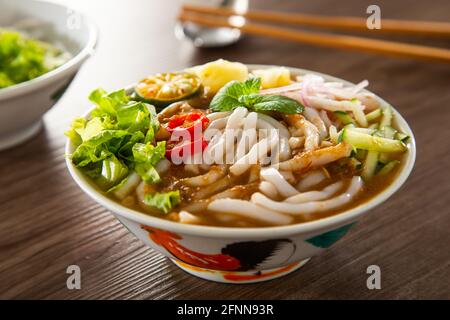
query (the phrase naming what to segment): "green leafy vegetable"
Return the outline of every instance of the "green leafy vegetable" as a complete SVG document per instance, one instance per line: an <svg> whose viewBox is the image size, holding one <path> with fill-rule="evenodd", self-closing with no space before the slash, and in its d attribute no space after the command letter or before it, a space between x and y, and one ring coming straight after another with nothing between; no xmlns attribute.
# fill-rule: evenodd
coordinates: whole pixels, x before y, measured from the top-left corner
<svg viewBox="0 0 450 320"><path fill-rule="evenodd" d="M106 115L112 117L116 117L119 108L126 105L130 100L126 93L125 89L122 89L108 93L104 90L99 88L92 92L89 96L90 101L97 105L97 107L92 113L92 117L100 117Z"/></svg>
<svg viewBox="0 0 450 320"><path fill-rule="evenodd" d="M240 106L242 106L254 111L259 112L275 111L290 114L302 113L304 108L301 104L294 100L283 96L273 95L269 96L258 94L261 84L261 78L250 78L244 82L234 81L230 82L220 89L211 102L210 107L213 111L230 111Z"/></svg>
<svg viewBox="0 0 450 320"><path fill-rule="evenodd" d="M209 107L214 111L230 111L237 107L242 105L239 100L240 97L246 95L258 93L261 85L261 78L250 78L244 82L232 81L227 84L220 89L214 97Z"/></svg>
<svg viewBox="0 0 450 320"><path fill-rule="evenodd" d="M105 159L101 163L101 172L99 176L95 179L97 184L104 189L108 189L121 182L127 175L129 170L127 166L123 163L116 157L112 155Z"/></svg>
<svg viewBox="0 0 450 320"><path fill-rule="evenodd" d="M72 144L77 147L78 146L82 143L82 139L79 133L78 134L78 130L82 130L85 128L87 120L83 118L77 118L73 120L71 129L66 132L66 136L70 139Z"/></svg>
<svg viewBox="0 0 450 320"><path fill-rule="evenodd" d="M68 59L68 54L63 52L47 43L31 39L20 33L4 29L0 29L0 88L4 88L16 84L36 78L48 72L62 64Z"/></svg>
<svg viewBox="0 0 450 320"><path fill-rule="evenodd" d="M159 124L154 107L146 103L131 101L123 89L108 93L102 89L96 89L90 94L89 99L96 104L96 108L92 111L90 120L78 118L73 121L71 129L66 132L75 149L71 156L71 161L98 184L103 190L115 190L133 170L147 183L158 183L160 178L154 166L165 156L165 142L159 142L154 146L154 137L159 128Z"/></svg>
<svg viewBox="0 0 450 320"><path fill-rule="evenodd" d="M138 143L133 146L133 154L135 162L135 169L136 171L146 183L154 184L160 182L161 180L159 175L154 167L159 161L165 157L165 141L161 141L155 146L149 143L146 144Z"/></svg>
<svg viewBox="0 0 450 320"><path fill-rule="evenodd" d="M166 214L170 212L171 209L180 203L181 199L179 190L171 191L172 192L161 193L147 194L144 199L144 203L149 206L157 209L161 211Z"/></svg>
<svg viewBox="0 0 450 320"><path fill-rule="evenodd" d="M118 149L119 149L124 137L130 134L124 130L103 130L96 135L91 138L87 140L83 140L82 144L79 145L72 155L72 161L76 166L82 167L87 165L92 162L102 161L111 155L117 153Z"/></svg>
<svg viewBox="0 0 450 320"><path fill-rule="evenodd" d="M240 96L239 101L242 105L247 107L257 112L276 111L288 114L294 114L301 113L303 110L302 106L294 100L283 96L276 96L278 95L268 96L256 94L250 94L248 95Z"/></svg>

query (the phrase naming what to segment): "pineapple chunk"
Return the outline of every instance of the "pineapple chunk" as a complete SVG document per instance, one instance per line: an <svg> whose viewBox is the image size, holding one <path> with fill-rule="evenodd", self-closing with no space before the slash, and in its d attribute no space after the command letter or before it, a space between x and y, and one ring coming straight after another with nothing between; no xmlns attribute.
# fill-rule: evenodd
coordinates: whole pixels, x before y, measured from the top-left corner
<svg viewBox="0 0 450 320"><path fill-rule="evenodd" d="M222 59L221 59L188 69L185 71L191 72L197 75L201 80L203 86L207 88L208 93L214 94L222 87L229 82L233 80L244 81L248 79L248 68L244 64L236 62L232 62Z"/></svg>
<svg viewBox="0 0 450 320"><path fill-rule="evenodd" d="M262 88L265 89L285 86L290 84L291 80L290 73L288 69L284 67L275 67L267 69L255 70L252 72L256 77L260 77L262 84Z"/></svg>

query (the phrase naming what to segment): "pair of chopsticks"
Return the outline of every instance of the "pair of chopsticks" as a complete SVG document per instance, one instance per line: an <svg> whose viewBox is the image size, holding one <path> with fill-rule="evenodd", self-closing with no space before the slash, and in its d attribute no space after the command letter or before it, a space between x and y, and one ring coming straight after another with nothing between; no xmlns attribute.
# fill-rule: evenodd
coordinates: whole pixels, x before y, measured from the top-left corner
<svg viewBox="0 0 450 320"><path fill-rule="evenodd" d="M178 19L183 22L190 22L200 25L211 27L223 27L238 28L244 33L309 44L330 47L363 51L396 56L450 63L450 50L442 48L424 46L391 41L372 39L354 36L303 31L247 21L241 25L234 24L231 18L235 16L241 16L251 20L272 23L278 23L345 30L362 31L373 31L391 34L417 35L431 37L450 38L450 23L441 22L414 21L381 19L381 30L369 30L366 26L366 20L362 18L350 17L328 17L315 15L297 14L251 10L242 15L230 9L189 5L184 5Z"/></svg>

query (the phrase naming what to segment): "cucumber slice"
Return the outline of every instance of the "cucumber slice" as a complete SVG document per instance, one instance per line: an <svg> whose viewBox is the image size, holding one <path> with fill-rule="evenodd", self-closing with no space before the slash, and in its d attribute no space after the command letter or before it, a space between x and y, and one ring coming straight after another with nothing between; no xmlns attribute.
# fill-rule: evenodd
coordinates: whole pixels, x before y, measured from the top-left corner
<svg viewBox="0 0 450 320"><path fill-rule="evenodd" d="M335 115L344 125L355 124L355 122L351 116L346 112L342 111L335 111L334 113Z"/></svg>
<svg viewBox="0 0 450 320"><path fill-rule="evenodd" d="M382 137L390 139L394 139L395 135L397 132L398 131L390 126L385 126L381 128L382 129L378 131L376 135Z"/></svg>
<svg viewBox="0 0 450 320"><path fill-rule="evenodd" d="M391 126L392 118L393 117L392 110L391 106L387 105L382 111L382 117L379 124L379 128L382 128L386 126Z"/></svg>
<svg viewBox="0 0 450 320"><path fill-rule="evenodd" d="M404 143L398 140L389 139L370 135L363 133L358 132L349 128L344 128L341 136L341 140L347 142L355 148L379 152L385 152L389 153L394 152L403 152L407 150L407 149Z"/></svg>
<svg viewBox="0 0 450 320"><path fill-rule="evenodd" d="M379 118L382 114L382 110L379 108L371 112L366 115L366 119L369 123L370 122Z"/></svg>
<svg viewBox="0 0 450 320"><path fill-rule="evenodd" d="M359 160L360 161L364 161L365 157L366 159L367 154L367 150L359 149L358 148L355 154L355 158Z"/></svg>
<svg viewBox="0 0 450 320"><path fill-rule="evenodd" d="M350 129L358 132L367 134L371 135L375 133L377 131L374 129L368 128L352 127L347 126L347 128L351 128Z"/></svg>
<svg viewBox="0 0 450 320"><path fill-rule="evenodd" d="M396 132L395 137L395 139L399 140L405 143L408 141L410 137L407 134L399 132Z"/></svg>
<svg viewBox="0 0 450 320"><path fill-rule="evenodd" d="M379 157L378 161L383 164L386 164L391 161L391 159L388 153L381 153Z"/></svg>
<svg viewBox="0 0 450 320"><path fill-rule="evenodd" d="M362 178L366 181L370 180L374 175L377 167L378 161L379 153L375 151L369 151L363 165L363 169L361 174Z"/></svg>
<svg viewBox="0 0 450 320"><path fill-rule="evenodd" d="M399 164L400 164L400 161L396 160L393 160L384 165L383 168L375 175L380 176L385 175L389 173Z"/></svg>

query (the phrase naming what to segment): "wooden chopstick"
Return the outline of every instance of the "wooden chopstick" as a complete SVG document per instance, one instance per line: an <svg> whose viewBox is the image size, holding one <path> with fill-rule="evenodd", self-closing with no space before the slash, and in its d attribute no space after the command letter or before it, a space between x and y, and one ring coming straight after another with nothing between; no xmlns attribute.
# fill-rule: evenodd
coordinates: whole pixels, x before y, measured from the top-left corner
<svg viewBox="0 0 450 320"><path fill-rule="evenodd" d="M361 31L394 34L402 34L426 36L441 37L450 37L450 23L444 22L420 21L407 20L381 19L381 29L368 29L366 25L366 19L354 17L338 17L302 14L294 14L278 12L272 12L260 10L251 10L241 14L231 9L202 6L189 5L185 4L182 9L187 12L215 15L225 17L236 15L241 15L251 20L276 23L309 26L323 28L339 29Z"/></svg>
<svg viewBox="0 0 450 320"><path fill-rule="evenodd" d="M182 11L178 19L183 22L190 22L210 27L223 27L238 28L244 33L303 43L336 48L349 49L377 53L433 61L450 63L450 50L439 48L416 45L397 42L371 39L353 36L310 32L296 30L271 26L265 24L247 23L241 26L237 26L230 23L228 19L200 14L195 14Z"/></svg>

